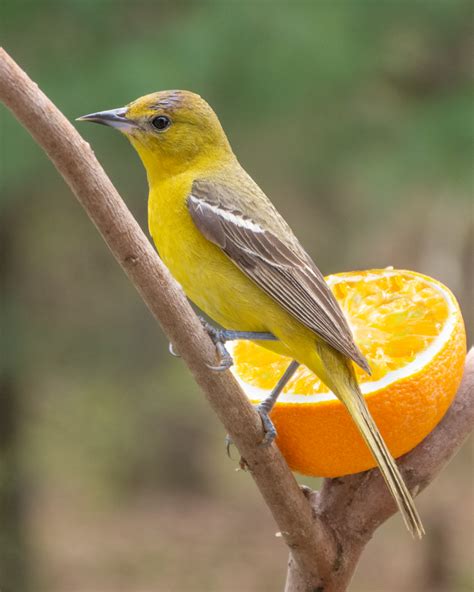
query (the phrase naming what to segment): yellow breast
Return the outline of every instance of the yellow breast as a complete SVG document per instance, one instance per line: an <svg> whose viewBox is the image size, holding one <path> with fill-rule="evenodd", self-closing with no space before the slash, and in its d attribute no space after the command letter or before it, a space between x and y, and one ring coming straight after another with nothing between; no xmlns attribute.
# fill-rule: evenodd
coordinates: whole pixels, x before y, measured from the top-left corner
<svg viewBox="0 0 474 592"><path fill-rule="evenodd" d="M312 334L247 277L225 254L222 250L206 239L196 227L189 213L186 202L192 187L191 176L182 175L153 185L149 197L149 229L161 258L182 287L189 299L212 319L226 328L244 331L268 331L279 337L280 342L259 342L277 353L291 355L284 343L292 343L295 349L301 352L301 361L314 352L307 345L315 339Z"/></svg>
<svg viewBox="0 0 474 592"><path fill-rule="evenodd" d="M255 304L257 291L261 299L263 293L241 272L219 248L207 240L196 227L187 209L186 200L191 191L192 179L185 174L154 186L149 195L149 229L161 258L182 287L189 298L210 317L219 323L230 328L246 330L265 330L263 322Z"/></svg>

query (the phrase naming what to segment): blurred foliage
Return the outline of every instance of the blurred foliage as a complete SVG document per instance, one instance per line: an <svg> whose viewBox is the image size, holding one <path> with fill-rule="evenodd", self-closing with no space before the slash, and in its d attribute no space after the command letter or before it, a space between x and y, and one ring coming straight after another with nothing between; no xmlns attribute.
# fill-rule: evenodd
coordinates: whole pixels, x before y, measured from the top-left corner
<svg viewBox="0 0 474 592"><path fill-rule="evenodd" d="M173 2L90 0L4 0L0 5L1 43L71 120L83 113L120 106L145 93L168 88L186 88L202 94L216 110L243 165L272 198L325 272L393 264L431 274L450 285L462 303L468 327L472 326L472 252L474 247L472 209L472 3L464 0L268 2L235 1ZM33 514L54 501L59 513L66 499L84 499L95 508L120 508L125 517L127 502L148 491L159 497L203 493L215 501L235 494L243 507L260 503L251 486L235 480L224 458L220 429L179 360L168 357L165 340L57 173L25 131L2 109L2 140L0 213L9 232L2 254L9 261L2 292L3 366L21 394L21 409L15 423L21 467L29 486L22 491ZM126 141L110 130L81 124L80 128L141 224L146 227L146 179L140 163ZM40 560L37 568L47 590L73 589L73 584L55 584ZM208 573L196 581L196 590L223 590ZM462 564L451 577L466 580ZM254 583L253 591L265 590L263 577Z"/></svg>

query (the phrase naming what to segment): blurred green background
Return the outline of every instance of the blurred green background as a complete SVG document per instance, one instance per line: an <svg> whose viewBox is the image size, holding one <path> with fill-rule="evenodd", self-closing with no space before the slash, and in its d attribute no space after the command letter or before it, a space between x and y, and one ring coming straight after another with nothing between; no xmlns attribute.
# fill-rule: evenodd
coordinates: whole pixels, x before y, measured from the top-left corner
<svg viewBox="0 0 474 592"><path fill-rule="evenodd" d="M244 167L271 197L325 273L390 265L417 270L443 280L460 299L468 329L473 326L472 255L474 247L472 205L472 2L458 0L269 2L180 2L65 0L60 2L5 0L0 4L1 43L71 120L81 114L123 105L138 96L160 89L184 88L200 93L214 106ZM223 431L181 363L168 355L166 340L66 186L42 152L6 110L2 109L0 271L2 275L2 339L0 417L0 589L4 592L46 591L51 592L264 592L282 589L287 553L272 521L249 476L235 470L237 463L225 458ZM473 493L469 450L467 446L417 502L429 533L423 544L411 542L398 516L383 526L365 552L352 586L352 591L460 591L472 589ZM142 225L146 229L146 178L136 155L126 141L111 130L83 124L78 126Z"/></svg>

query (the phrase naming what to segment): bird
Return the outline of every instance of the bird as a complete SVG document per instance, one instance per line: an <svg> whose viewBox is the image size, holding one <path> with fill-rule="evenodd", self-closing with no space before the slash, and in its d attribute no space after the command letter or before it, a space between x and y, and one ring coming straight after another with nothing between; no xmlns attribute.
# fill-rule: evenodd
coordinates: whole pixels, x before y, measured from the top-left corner
<svg viewBox="0 0 474 592"><path fill-rule="evenodd" d="M122 107L85 115L77 119L109 126L122 132L136 150L145 168L149 185L148 216L149 231L161 258L191 301L223 329L205 325L217 345L221 360L214 370L226 370L233 363L224 345L228 339L248 338L293 360L269 397L258 406L265 433L263 444L270 444L276 433L269 415L282 389L301 363L314 372L343 403L373 456L410 532L417 538L423 537L424 529L410 493L367 407L356 378L354 363L370 374L370 367L354 340L349 324L319 269L270 200L240 164L216 114L207 102L197 94L182 90L152 92Z"/></svg>

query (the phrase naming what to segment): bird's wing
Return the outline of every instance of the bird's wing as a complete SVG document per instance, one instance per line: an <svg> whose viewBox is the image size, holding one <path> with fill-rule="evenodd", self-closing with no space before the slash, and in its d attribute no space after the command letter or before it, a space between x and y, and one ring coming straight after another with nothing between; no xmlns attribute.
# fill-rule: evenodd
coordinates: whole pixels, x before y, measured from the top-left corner
<svg viewBox="0 0 474 592"><path fill-rule="evenodd" d="M230 204L239 203L239 199L232 200L231 189L225 188L228 198L223 198L223 188L206 181L194 181L187 203L193 221L207 239L221 248L226 255L256 284L305 326L313 331L333 347L353 360L370 374L368 363L354 342L351 331L340 307L316 265L290 232L290 241L284 242L270 230L271 220L266 223L258 222ZM284 222L273 207L270 213L280 227Z"/></svg>

